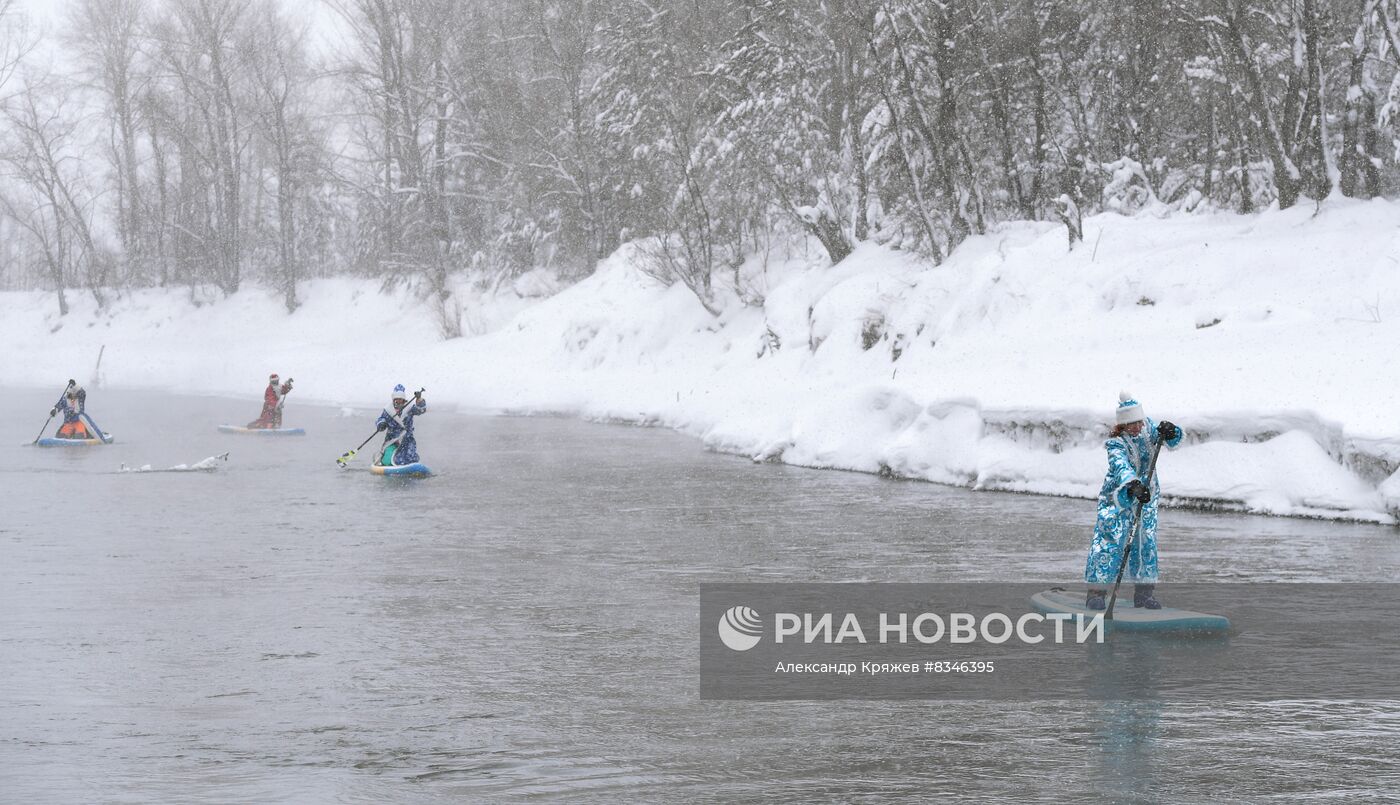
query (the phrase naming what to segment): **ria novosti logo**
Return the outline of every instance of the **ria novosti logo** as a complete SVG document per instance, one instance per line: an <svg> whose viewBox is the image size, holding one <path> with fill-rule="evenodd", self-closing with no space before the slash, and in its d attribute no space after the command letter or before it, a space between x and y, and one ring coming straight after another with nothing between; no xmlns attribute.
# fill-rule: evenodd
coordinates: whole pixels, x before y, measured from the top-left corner
<svg viewBox="0 0 1400 805"><path fill-rule="evenodd" d="M981 617L968 612L938 613L878 612L878 624L870 622L868 612L864 624L855 612L793 613L774 613L774 645L793 643L834 645L879 643L960 644L981 643L1000 645L1013 639L1032 646L1048 639L1059 645L1070 639L1067 626L1073 625L1073 642L1104 642L1105 618L1103 613L1033 612L1013 616L1002 612L992 612ZM761 615L751 607L739 605L728 608L719 620L717 630L722 643L731 650L743 652L754 648L761 640L764 630ZM1041 634L1047 628L1053 629L1053 635Z"/></svg>
<svg viewBox="0 0 1400 805"><path fill-rule="evenodd" d="M718 633L721 640L726 647L736 651L746 651L757 645L762 635L762 625L760 615L753 609L746 606L735 606L728 609L718 622Z"/></svg>

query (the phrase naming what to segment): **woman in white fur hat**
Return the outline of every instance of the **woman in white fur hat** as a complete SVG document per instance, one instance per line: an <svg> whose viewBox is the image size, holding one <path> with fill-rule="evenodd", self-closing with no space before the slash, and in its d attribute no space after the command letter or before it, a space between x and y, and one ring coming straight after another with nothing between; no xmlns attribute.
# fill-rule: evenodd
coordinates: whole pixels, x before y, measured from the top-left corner
<svg viewBox="0 0 1400 805"><path fill-rule="evenodd" d="M1140 403L1127 392L1122 392L1116 412L1116 424L1105 444L1108 456L1108 469L1100 492L1097 519L1086 565L1085 580L1089 587L1085 604L1091 609L1105 609L1108 589L1117 579L1122 550L1132 528L1137 504L1141 503L1141 525L1127 558L1129 562L1123 577L1135 583L1134 607L1161 608L1153 593L1158 579L1158 556L1156 539L1159 486L1155 476L1150 479L1150 486L1143 480L1148 472L1153 446L1160 441L1173 450L1182 440L1182 430L1169 421L1156 424L1146 416Z"/></svg>

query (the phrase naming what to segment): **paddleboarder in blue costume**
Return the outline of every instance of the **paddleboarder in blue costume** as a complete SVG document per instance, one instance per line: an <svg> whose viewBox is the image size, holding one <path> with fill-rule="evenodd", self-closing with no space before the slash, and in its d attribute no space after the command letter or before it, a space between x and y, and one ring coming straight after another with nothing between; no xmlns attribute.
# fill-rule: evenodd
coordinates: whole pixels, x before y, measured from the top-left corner
<svg viewBox="0 0 1400 805"><path fill-rule="evenodd" d="M85 409L86 391L71 380L67 388L50 412L50 417L62 412L63 422L55 435L60 438L73 439L84 439L97 438L83 420L86 415Z"/></svg>
<svg viewBox="0 0 1400 805"><path fill-rule="evenodd" d="M408 405L405 387L400 383L394 387L391 400L391 408L383 410L377 421L377 430L386 432L384 447L375 463L382 466L402 466L419 462L414 433L414 419L427 411L427 405L420 392L414 392L412 406Z"/></svg>
<svg viewBox="0 0 1400 805"><path fill-rule="evenodd" d="M1133 525L1137 503L1141 503L1141 524L1128 556L1128 563L1124 576L1135 583L1134 606L1155 609L1162 607L1153 594L1158 578L1157 523L1159 488L1157 477L1150 478L1150 487L1142 481L1148 472L1153 446L1160 441L1172 450L1181 443L1182 430L1167 420L1157 424L1145 416L1141 404L1123 391L1116 413L1116 424L1105 444L1108 456L1108 468L1099 497L1097 520L1086 564L1085 580L1089 587L1085 604L1089 609L1105 610L1108 591L1117 578L1122 551Z"/></svg>

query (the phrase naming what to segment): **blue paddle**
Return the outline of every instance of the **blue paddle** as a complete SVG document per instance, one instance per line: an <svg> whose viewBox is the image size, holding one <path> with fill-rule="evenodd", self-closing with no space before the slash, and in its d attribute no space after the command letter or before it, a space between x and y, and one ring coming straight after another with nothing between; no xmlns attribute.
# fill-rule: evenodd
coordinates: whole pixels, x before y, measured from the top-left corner
<svg viewBox="0 0 1400 805"><path fill-rule="evenodd" d="M108 441L108 437L96 424L88 414L84 411L81 415L84 420L90 425L101 441L106 442Z"/></svg>

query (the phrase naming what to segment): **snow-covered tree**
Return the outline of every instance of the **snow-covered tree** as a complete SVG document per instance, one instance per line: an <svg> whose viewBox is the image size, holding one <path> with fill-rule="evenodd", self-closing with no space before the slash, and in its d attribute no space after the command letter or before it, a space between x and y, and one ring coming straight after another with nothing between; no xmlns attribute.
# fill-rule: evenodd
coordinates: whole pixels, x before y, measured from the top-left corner
<svg viewBox="0 0 1400 805"><path fill-rule="evenodd" d="M842 0L809 0L801 2L770 2L741 3L737 10L746 18L736 34L720 48L717 91L727 105L711 125L711 138L720 144L715 158L742 175L762 177L765 200L820 242L834 264L851 252L852 243L868 236L869 192L862 121L874 103L861 28L869 22L856 5Z"/></svg>

